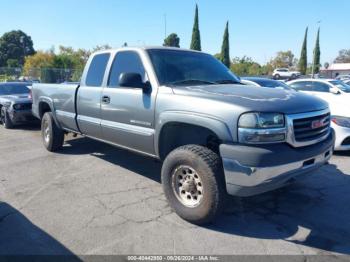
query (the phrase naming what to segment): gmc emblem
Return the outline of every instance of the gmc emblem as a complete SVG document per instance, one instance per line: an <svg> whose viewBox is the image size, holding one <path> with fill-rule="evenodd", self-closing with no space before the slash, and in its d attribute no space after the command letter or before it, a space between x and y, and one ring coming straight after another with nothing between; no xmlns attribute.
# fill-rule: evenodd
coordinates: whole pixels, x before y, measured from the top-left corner
<svg viewBox="0 0 350 262"><path fill-rule="evenodd" d="M320 128L326 125L326 118L325 118L321 120L316 120L311 123L311 128L314 129Z"/></svg>

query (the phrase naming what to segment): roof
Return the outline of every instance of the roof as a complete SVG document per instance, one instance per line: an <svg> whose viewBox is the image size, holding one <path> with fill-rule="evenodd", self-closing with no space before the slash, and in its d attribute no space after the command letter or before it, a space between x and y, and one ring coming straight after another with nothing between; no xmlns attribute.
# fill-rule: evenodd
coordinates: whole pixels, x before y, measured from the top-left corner
<svg viewBox="0 0 350 262"><path fill-rule="evenodd" d="M307 79L298 79L290 81L287 82L287 84L299 82L311 82L309 81L318 82L323 82L336 81L335 79L319 78L313 78L315 79L309 78L305 78Z"/></svg>
<svg viewBox="0 0 350 262"><path fill-rule="evenodd" d="M335 64L331 64L327 70L350 70L350 63L333 63Z"/></svg>
<svg viewBox="0 0 350 262"><path fill-rule="evenodd" d="M268 80L276 81L270 78L256 77L242 77L240 78L244 80L255 81L265 81L263 80L270 81Z"/></svg>
<svg viewBox="0 0 350 262"><path fill-rule="evenodd" d="M123 47L111 49L102 50L95 52L96 54L99 53L111 52L116 52L122 50L150 50L154 49L167 50L182 51L191 52L206 53L200 51L188 49L182 48L173 47L155 46L134 46L136 47L129 46L125 46L127 47Z"/></svg>

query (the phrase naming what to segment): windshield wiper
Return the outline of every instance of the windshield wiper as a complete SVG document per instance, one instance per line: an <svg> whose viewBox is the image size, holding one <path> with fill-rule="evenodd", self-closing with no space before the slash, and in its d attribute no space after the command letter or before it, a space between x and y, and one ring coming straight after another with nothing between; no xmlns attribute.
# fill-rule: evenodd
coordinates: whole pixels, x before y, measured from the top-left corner
<svg viewBox="0 0 350 262"><path fill-rule="evenodd" d="M224 79L226 80L218 80L214 82L217 84L241 84L241 82L229 79Z"/></svg>
<svg viewBox="0 0 350 262"><path fill-rule="evenodd" d="M204 84L209 85L216 84L213 82L203 80L195 79L185 79L187 80L175 81L168 84L173 85L178 85L195 84Z"/></svg>

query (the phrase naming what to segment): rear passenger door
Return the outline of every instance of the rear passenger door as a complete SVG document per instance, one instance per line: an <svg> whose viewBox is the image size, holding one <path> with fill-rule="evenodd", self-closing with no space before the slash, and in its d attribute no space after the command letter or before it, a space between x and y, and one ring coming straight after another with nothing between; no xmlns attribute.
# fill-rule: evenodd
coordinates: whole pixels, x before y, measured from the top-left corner
<svg viewBox="0 0 350 262"><path fill-rule="evenodd" d="M298 91L304 92L310 94L314 93L313 92L313 82L311 81L297 81L299 82L295 82L291 84L290 83L290 87Z"/></svg>
<svg viewBox="0 0 350 262"><path fill-rule="evenodd" d="M84 134L95 138L102 139L101 122L101 96L103 88L102 87L106 81L105 76L106 68L110 57L110 53L101 53L93 56L91 61L89 61L87 65L88 71L83 73L86 74L85 79L81 85L78 90L76 105L77 105L77 119L80 131Z"/></svg>
<svg viewBox="0 0 350 262"><path fill-rule="evenodd" d="M318 97L327 101L333 95L330 93L330 89L331 87L329 84L321 82L315 81L313 81L313 83L312 94Z"/></svg>
<svg viewBox="0 0 350 262"><path fill-rule="evenodd" d="M124 147L150 154L154 154L154 117L156 90L154 87L150 92L145 92L142 88L128 87L122 87L118 84L121 73L136 73L140 74L144 82L148 81L148 75L144 66L140 53L130 50L123 50L117 52L111 66L108 82L102 93L101 116L102 120L101 123L104 140L109 141Z"/></svg>

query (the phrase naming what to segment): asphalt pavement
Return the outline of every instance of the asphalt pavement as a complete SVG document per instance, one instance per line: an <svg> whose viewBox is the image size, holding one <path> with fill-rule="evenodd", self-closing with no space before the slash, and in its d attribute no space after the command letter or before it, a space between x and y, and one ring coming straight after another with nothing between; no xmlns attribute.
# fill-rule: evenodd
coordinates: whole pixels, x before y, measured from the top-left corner
<svg viewBox="0 0 350 262"><path fill-rule="evenodd" d="M45 150L42 144L39 127L34 125L20 127L8 131L0 126L0 254L66 254L70 255L113 254L165 254L169 255L202 254L228 255L237 254L293 254L297 255L328 254L350 254L350 153L338 154L331 159L330 164L290 186L276 191L249 198L232 198L225 212L214 225L203 227L195 226L180 219L169 207L163 194L160 182L160 162L83 137L67 137L64 147L59 153L51 153Z"/></svg>

